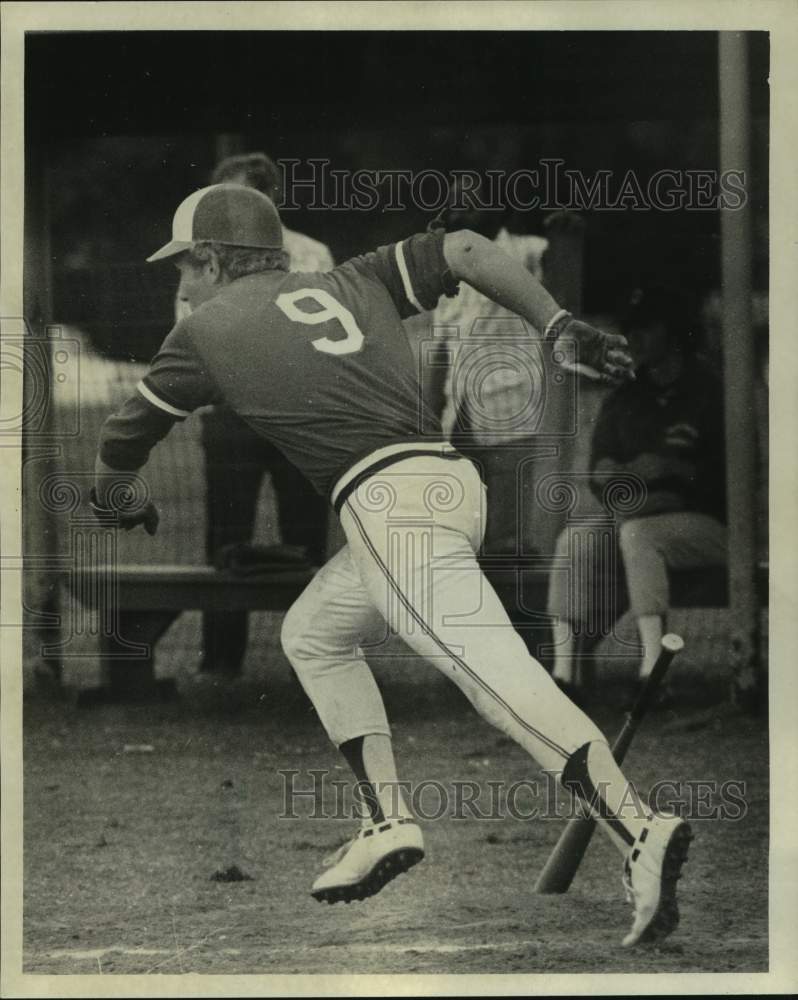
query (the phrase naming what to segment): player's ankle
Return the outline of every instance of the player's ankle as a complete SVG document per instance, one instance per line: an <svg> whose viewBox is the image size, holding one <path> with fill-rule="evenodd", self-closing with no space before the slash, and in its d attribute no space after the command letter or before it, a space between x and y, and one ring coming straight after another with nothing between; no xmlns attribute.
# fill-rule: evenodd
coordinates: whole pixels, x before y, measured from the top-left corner
<svg viewBox="0 0 798 1000"><path fill-rule="evenodd" d="M407 803L401 784L397 782L389 782L377 786L377 795L383 816L388 821L397 821L401 819L412 819L413 815Z"/></svg>

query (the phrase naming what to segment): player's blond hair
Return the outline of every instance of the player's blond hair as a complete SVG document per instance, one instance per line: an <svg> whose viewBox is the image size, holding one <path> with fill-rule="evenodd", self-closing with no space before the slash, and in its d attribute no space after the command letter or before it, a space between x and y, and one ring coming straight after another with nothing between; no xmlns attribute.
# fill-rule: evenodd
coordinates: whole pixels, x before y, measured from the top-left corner
<svg viewBox="0 0 798 1000"><path fill-rule="evenodd" d="M188 255L189 260L193 266L200 267L210 259L211 252L216 255L221 270L232 280L251 274L273 270L289 271L289 254L283 249L257 248L231 245L208 241L204 241L193 246Z"/></svg>

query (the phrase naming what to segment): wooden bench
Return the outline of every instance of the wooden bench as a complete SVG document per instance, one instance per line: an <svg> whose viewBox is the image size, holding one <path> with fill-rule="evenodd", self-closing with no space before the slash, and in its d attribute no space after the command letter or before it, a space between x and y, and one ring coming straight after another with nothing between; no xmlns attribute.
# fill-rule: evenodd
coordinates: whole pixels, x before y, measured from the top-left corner
<svg viewBox="0 0 798 1000"><path fill-rule="evenodd" d="M101 687L82 691L78 703L85 705L107 702L130 702L163 699L174 695L174 682L155 677L155 646L167 629L184 610L216 611L287 610L313 577L313 570L281 565L254 575L242 575L206 566L125 565L114 567L91 567L70 574L71 593L85 606L102 611L109 626L99 632L103 680ZM530 558L488 557L481 560L482 567L531 653L544 662L551 660L551 631L546 605L549 572L540 556ZM726 571L696 570L671 574L671 606L676 607L725 607L728 603ZM597 615L602 627L592 633L584 631L579 638L580 675L588 682L592 676L594 650L615 621L603 623L600 608ZM627 608L627 597L621 573L614 582L616 619ZM763 604L767 602L767 563L759 566L758 579Z"/></svg>
<svg viewBox="0 0 798 1000"><path fill-rule="evenodd" d="M106 624L99 632L103 679L101 687L82 692L78 702L83 705L111 702L151 701L175 696L174 682L157 680L155 674L155 649L159 638L184 610L216 611L287 610L312 578L314 570L281 565L252 575L241 575L207 566L174 566L122 565L114 567L93 566L70 574L72 595L84 606L98 611Z"/></svg>

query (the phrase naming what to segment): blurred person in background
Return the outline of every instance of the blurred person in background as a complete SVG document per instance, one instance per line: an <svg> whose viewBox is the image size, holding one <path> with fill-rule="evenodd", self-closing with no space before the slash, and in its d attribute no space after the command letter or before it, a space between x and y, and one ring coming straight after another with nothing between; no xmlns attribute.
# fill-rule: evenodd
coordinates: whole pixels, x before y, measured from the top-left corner
<svg viewBox="0 0 798 1000"><path fill-rule="evenodd" d="M686 304L674 289L654 285L634 291L621 322L636 364L636 379L613 390L602 404L591 442L590 489L599 500L614 475L629 474L639 478L645 495L642 505L618 525L618 537L631 608L644 652L639 667L639 683L647 677L656 662L669 605L668 571L727 565L725 458L722 383L697 355ZM555 650L554 680L568 693L574 694L575 610L569 606L569 583L565 573L551 572L547 610L552 615ZM590 546L580 546L580 567L571 567L589 587L597 570ZM567 560L573 526L559 534L555 555Z"/></svg>
<svg viewBox="0 0 798 1000"><path fill-rule="evenodd" d="M251 543L264 473L269 472L275 496L281 543L299 559L320 566L326 558L327 505L306 479L277 448L255 432L227 406L216 405L201 414L201 438L205 459L206 500L207 506L206 555L208 562L220 564L225 547ZM200 673L237 677L241 672L248 636L248 612L207 612L203 618L203 637ZM275 163L262 151L228 157L217 165L210 182L240 184L257 189L278 203L281 175ZM319 241L283 226L283 238L292 271L313 272L328 271L335 265L329 249ZM175 317L179 320L191 312L187 300L178 298Z"/></svg>
<svg viewBox="0 0 798 1000"><path fill-rule="evenodd" d="M443 428L451 442L477 464L490 495L484 546L489 553L515 553L519 548L520 519L518 510L517 449L530 442L537 428L536 402L542 398L544 374L530 350L529 331L523 320L465 283L455 298L442 298L432 315L433 326L450 328L445 335L449 348L450 363L438 369L440 382L437 394ZM481 191L487 191L487 184L467 191L458 183L454 184L447 208L429 226L449 231L472 230L492 241L497 248L521 263L539 281L543 276L542 260L549 241L540 236L512 234L507 227L508 210L502 206L482 208Z"/></svg>

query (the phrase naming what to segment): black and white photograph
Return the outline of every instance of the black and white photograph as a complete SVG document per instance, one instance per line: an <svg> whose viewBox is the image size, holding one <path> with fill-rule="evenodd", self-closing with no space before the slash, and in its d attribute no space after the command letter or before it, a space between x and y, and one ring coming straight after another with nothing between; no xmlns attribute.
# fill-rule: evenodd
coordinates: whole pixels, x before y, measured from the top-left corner
<svg viewBox="0 0 798 1000"><path fill-rule="evenodd" d="M790 929L796 906L795 639L796 378L795 7L788 3L570 3L4 3L0 459L2 463L2 996L532 995L790 993L798 986Z"/></svg>

